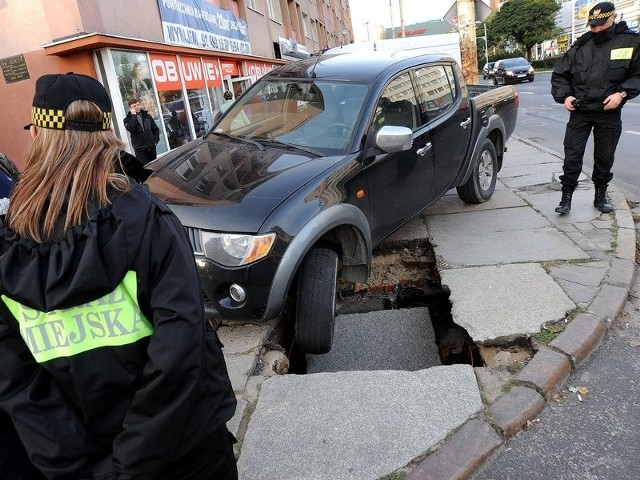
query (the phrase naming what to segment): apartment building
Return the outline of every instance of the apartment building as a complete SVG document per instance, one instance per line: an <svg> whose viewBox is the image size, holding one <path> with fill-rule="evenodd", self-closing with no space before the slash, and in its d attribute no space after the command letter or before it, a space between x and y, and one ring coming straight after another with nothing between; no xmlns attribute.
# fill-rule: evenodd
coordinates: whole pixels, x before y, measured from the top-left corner
<svg viewBox="0 0 640 480"><path fill-rule="evenodd" d="M223 101L223 91L230 90L237 97L258 78L278 65L301 58L325 49L353 42L353 33L348 0L6 0L0 1L0 22L3 26L0 48L0 103L3 112L0 116L0 149L20 165L23 152L28 143L28 133L21 128L30 121L30 110L35 81L41 74L75 72L93 76L103 83L110 93L114 107L114 127L119 137L129 145L129 139L122 121L128 110L128 99L135 96L155 119L161 131L158 153L163 153L205 133L212 124L213 116ZM176 135L178 121L180 136Z"/></svg>

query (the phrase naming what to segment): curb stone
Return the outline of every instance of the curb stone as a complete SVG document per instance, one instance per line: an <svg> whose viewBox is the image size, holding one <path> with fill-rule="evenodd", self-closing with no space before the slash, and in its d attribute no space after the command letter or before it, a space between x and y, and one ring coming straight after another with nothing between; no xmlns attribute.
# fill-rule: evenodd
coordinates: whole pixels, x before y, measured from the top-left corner
<svg viewBox="0 0 640 480"><path fill-rule="evenodd" d="M583 364L599 346L606 333L606 327L622 313L635 278L636 254L636 228L627 200L613 184L608 189L609 198L615 207L616 241L610 266L600 289L588 308L588 312L577 315L561 334L546 347L539 350L515 379L520 384L513 387L485 410L496 426L497 430L489 431L492 427L487 423L475 418L468 421L436 450L418 464L407 476L407 480L468 478L474 473L498 450L499 446L521 430L544 409L547 399L560 388L575 369ZM521 137L512 135L513 139L562 159L562 155ZM528 384L536 386L531 389Z"/></svg>

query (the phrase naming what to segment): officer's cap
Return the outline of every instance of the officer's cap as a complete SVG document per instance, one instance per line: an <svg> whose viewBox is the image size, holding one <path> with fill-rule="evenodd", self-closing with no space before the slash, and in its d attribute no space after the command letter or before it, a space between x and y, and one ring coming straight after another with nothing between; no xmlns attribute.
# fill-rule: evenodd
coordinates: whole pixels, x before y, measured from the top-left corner
<svg viewBox="0 0 640 480"><path fill-rule="evenodd" d="M104 86L94 78L80 74L68 73L66 74L46 74L37 79L35 94L33 98L32 107L31 123L23 127L28 130L32 124L42 128L90 131L108 130L111 126L112 108L111 101ZM99 122L76 120L69 120L65 118L66 109L72 102L83 99L90 101L97 105L103 113L103 119Z"/></svg>
<svg viewBox="0 0 640 480"><path fill-rule="evenodd" d="M587 24L590 26L600 26L604 24L608 19L616 14L615 9L615 5L611 2L600 2L590 9L588 16L588 20Z"/></svg>

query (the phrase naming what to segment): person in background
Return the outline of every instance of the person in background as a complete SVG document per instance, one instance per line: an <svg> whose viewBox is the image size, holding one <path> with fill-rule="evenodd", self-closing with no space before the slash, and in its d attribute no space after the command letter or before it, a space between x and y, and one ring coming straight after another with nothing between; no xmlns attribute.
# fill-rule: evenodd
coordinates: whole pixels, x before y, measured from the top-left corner
<svg viewBox="0 0 640 480"><path fill-rule="evenodd" d="M551 92L555 101L563 104L570 114L565 133L563 175L559 177L562 185L562 198L555 211L562 215L570 212L573 190L577 187L586 145L592 129L594 137L594 165L592 179L595 185L594 207L605 214L611 212L613 207L606 197L606 190L613 176L611 172L616 148L622 131L621 110L627 101L637 96L640 92L640 38L637 33L630 30L624 21L615 22L617 16L614 4L610 2L600 2L589 10L588 19L590 31L582 35L565 54L553 71L551 79Z"/></svg>
<svg viewBox="0 0 640 480"><path fill-rule="evenodd" d="M71 74L47 74L37 79L30 128L32 138L19 182L14 189L6 217L0 225L0 411L8 413L33 465L49 479L153 480L236 480L237 472L232 444L234 440L225 426L235 412L236 402L217 334L205 321L196 266L186 231L172 212L140 185L121 173L120 159L124 146L111 129L112 105L104 86L90 76Z"/></svg>
<svg viewBox="0 0 640 480"><path fill-rule="evenodd" d="M5 411L0 411L0 480L45 480L44 476L33 467L22 444L9 415ZM4 215L8 208L12 191L19 176L19 172L11 160L4 154L0 152L0 215Z"/></svg>
<svg viewBox="0 0 640 480"><path fill-rule="evenodd" d="M125 127L130 134L133 149L134 149L136 158L144 165L157 158L156 147L160 137L159 129L155 122L146 110L142 109L138 98L132 97L128 102L130 110L123 121Z"/></svg>
<svg viewBox="0 0 640 480"><path fill-rule="evenodd" d="M223 94L224 101L221 105L220 109L223 113L232 105L234 101L232 93L230 91L226 90Z"/></svg>

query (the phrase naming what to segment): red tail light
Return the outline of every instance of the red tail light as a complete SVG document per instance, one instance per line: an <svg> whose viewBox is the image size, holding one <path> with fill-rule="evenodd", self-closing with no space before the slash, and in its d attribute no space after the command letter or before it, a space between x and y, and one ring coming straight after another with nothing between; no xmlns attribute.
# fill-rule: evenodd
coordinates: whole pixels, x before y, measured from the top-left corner
<svg viewBox="0 0 640 480"><path fill-rule="evenodd" d="M516 107L519 108L519 94L517 90L515 88L514 91L514 96Z"/></svg>

